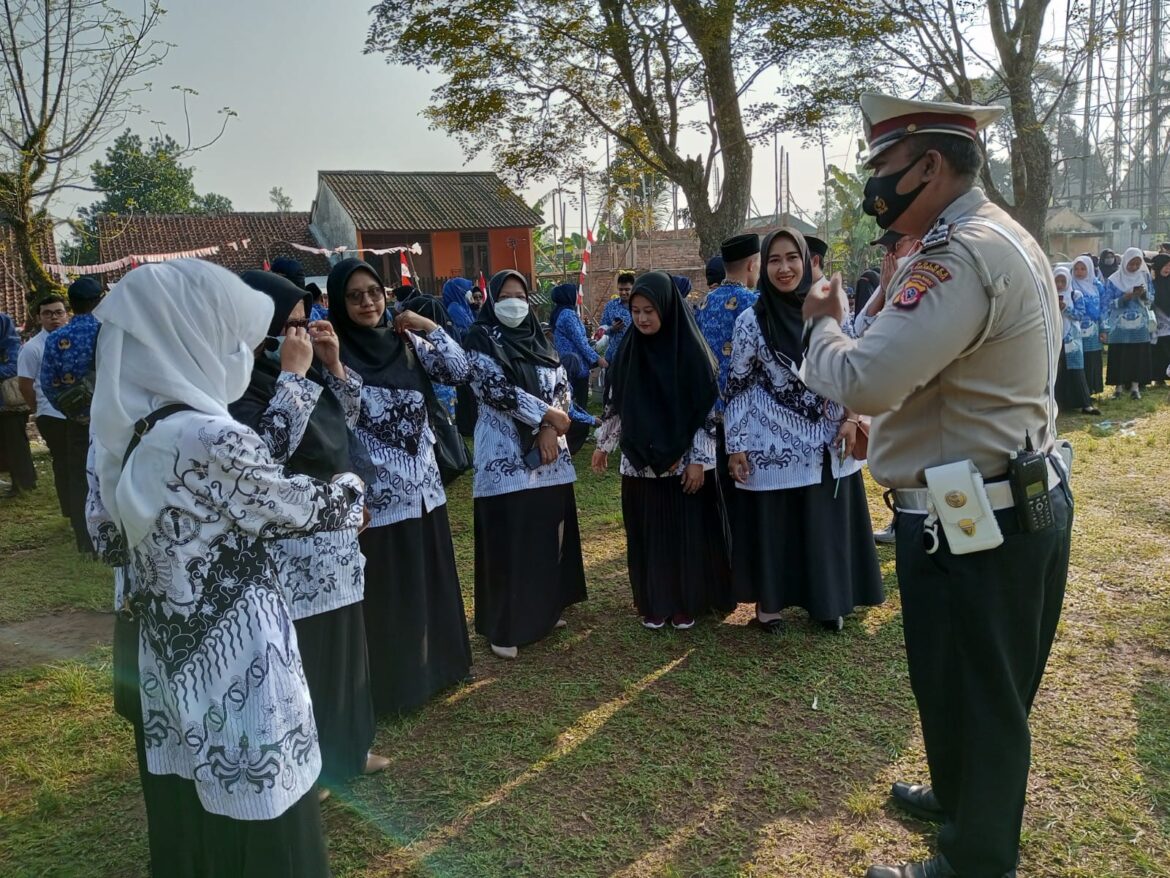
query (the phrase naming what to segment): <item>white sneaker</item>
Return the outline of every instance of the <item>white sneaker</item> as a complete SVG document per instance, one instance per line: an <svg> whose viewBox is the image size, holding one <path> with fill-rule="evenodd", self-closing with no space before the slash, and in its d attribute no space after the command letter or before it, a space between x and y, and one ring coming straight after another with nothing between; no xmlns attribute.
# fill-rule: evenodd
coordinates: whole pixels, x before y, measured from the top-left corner
<svg viewBox="0 0 1170 878"><path fill-rule="evenodd" d="M889 525L882 530L874 532L874 540L876 544L883 545L890 545L896 543L896 535L893 521Z"/></svg>
<svg viewBox="0 0 1170 878"><path fill-rule="evenodd" d="M554 624L554 629L561 629L567 627L567 623L562 617Z"/></svg>
<svg viewBox="0 0 1170 878"><path fill-rule="evenodd" d="M512 647L504 647L491 644L491 650L498 658L509 660L515 660L518 655L518 648L514 646Z"/></svg>

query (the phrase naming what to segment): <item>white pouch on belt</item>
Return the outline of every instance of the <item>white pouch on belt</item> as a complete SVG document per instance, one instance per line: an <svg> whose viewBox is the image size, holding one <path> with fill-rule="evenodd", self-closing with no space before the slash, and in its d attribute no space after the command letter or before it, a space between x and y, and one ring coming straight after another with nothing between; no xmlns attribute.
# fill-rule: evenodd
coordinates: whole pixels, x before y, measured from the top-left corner
<svg viewBox="0 0 1170 878"><path fill-rule="evenodd" d="M969 459L955 463L937 466L924 471L931 505L930 515L941 523L952 554L960 555L993 549L1001 545L1004 539L987 495L982 476Z"/></svg>

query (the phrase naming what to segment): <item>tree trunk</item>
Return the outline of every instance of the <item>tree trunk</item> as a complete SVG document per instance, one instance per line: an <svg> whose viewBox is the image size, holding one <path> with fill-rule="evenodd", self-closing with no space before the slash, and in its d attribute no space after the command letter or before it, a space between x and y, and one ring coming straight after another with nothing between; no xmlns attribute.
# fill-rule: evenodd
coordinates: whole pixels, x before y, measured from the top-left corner
<svg viewBox="0 0 1170 878"><path fill-rule="evenodd" d="M25 298L29 306L47 295L62 293L62 287L44 268L40 252L40 242L44 240L44 235L51 234L51 228L46 217L38 213L30 222L9 218L9 224L12 229L18 255L22 262L27 283Z"/></svg>
<svg viewBox="0 0 1170 878"><path fill-rule="evenodd" d="M735 4L716 4L714 8L705 8L692 0L677 0L675 8L683 25L704 60L706 87L714 125L717 132L723 171L718 203L714 210L710 209L704 169L697 159L688 160L688 180L676 180L686 195L699 239L701 253L705 259L717 253L722 241L738 233L744 225L750 203L752 168L752 148L744 126L733 59L734 55L731 43L735 11Z"/></svg>

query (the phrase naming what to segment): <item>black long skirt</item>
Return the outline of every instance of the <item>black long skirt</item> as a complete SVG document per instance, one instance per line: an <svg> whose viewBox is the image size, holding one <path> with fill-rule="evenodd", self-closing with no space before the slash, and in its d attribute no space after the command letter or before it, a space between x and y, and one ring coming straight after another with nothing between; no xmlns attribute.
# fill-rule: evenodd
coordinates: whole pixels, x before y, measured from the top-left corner
<svg viewBox="0 0 1170 878"><path fill-rule="evenodd" d="M363 610L360 601L333 610L296 621L297 640L312 701L322 759L321 783L326 787L347 781L362 774L376 730Z"/></svg>
<svg viewBox="0 0 1170 878"><path fill-rule="evenodd" d="M735 518L734 508L739 492L735 487L736 483L729 473L729 456L726 450L724 425L721 419L717 424L716 433L716 464L715 471L727 521L734 522ZM728 552L730 552L735 538L734 529L730 529Z"/></svg>
<svg viewBox="0 0 1170 878"><path fill-rule="evenodd" d="M1103 354L1102 350L1084 351L1084 374L1090 394L1101 394L1104 389Z"/></svg>
<svg viewBox="0 0 1170 878"><path fill-rule="evenodd" d="M366 561L364 611L372 697L376 716L400 715L421 708L433 695L466 679L470 670L471 653L446 504L425 515L394 524L369 528L358 537Z"/></svg>
<svg viewBox="0 0 1170 878"><path fill-rule="evenodd" d="M587 599L584 569L573 484L566 484L474 499L475 569L475 629L493 645L508 647L529 645L549 635L566 607Z"/></svg>
<svg viewBox="0 0 1170 878"><path fill-rule="evenodd" d="M1146 342L1140 343L1117 343L1109 345L1108 358L1108 383L1113 386L1125 388L1134 383L1145 386L1151 379L1151 357L1153 346Z"/></svg>
<svg viewBox="0 0 1170 878"><path fill-rule="evenodd" d="M627 540L627 561L634 602L640 616L664 619L680 614L694 618L711 611L725 614L736 608L732 590L729 547L727 543L725 514L716 473L708 470L702 489L694 494L686 494L678 477L646 478L624 476L622 480L622 504Z"/></svg>
<svg viewBox="0 0 1170 878"><path fill-rule="evenodd" d="M1170 366L1170 336L1163 336L1158 338L1157 343L1153 347L1151 358L1151 380L1155 382L1163 382L1168 378L1167 371Z"/></svg>
<svg viewBox="0 0 1170 878"><path fill-rule="evenodd" d="M1062 353L1059 358L1055 392L1056 400L1060 409L1066 412L1077 411L1091 406L1092 402L1085 376L1083 369L1069 369Z"/></svg>
<svg viewBox="0 0 1170 878"><path fill-rule="evenodd" d="M759 611L771 614L792 606L804 608L815 621L826 621L850 614L856 606L874 606L884 602L884 592L861 472L842 478L838 496L834 498L835 480L826 454L819 484L801 488L769 491L739 490L735 509L732 563L735 596L741 602L757 602Z"/></svg>

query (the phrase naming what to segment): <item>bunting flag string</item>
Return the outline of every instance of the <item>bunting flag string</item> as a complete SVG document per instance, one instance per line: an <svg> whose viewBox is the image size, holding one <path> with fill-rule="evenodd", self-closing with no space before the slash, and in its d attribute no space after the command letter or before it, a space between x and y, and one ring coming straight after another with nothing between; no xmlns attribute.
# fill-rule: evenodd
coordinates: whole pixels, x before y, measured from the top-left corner
<svg viewBox="0 0 1170 878"><path fill-rule="evenodd" d="M235 252L249 249L252 242L249 237L223 244L167 253L133 254L100 264L72 265L45 263L44 268L61 280L84 275L99 275L148 263L158 263L185 258L200 258L219 254L225 246ZM408 246L398 246L386 248L350 248L344 245L333 248L316 248L288 241L278 240L270 243L286 244L299 251L325 256L365 254L382 255L397 253L422 255L422 248L418 241Z"/></svg>

